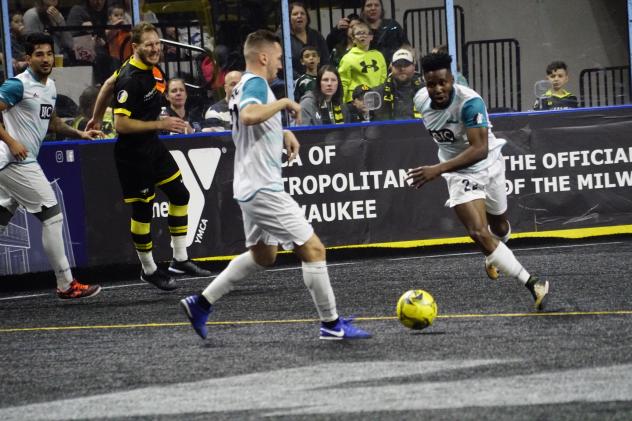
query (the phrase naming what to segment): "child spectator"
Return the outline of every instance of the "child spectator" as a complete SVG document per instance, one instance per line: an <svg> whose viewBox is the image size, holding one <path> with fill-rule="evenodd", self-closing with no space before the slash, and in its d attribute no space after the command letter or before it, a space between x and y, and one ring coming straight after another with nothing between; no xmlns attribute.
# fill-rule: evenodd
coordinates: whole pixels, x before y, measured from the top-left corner
<svg viewBox="0 0 632 421"><path fill-rule="evenodd" d="M352 100L347 106L349 113L349 119L351 123L364 122L370 121L371 113L367 108L364 102L364 95L372 90L368 86L363 84L364 85L358 85L353 91L352 96Z"/></svg>
<svg viewBox="0 0 632 421"><path fill-rule="evenodd" d="M554 110L578 108L578 99L564 88L569 80L567 65L562 61L554 61L546 67L547 78L551 84L551 88L541 98L537 98L534 107L535 110Z"/></svg>
<svg viewBox="0 0 632 421"><path fill-rule="evenodd" d="M120 66L124 60L131 56L132 52L130 31L123 29L106 29L105 33L110 56L115 60L116 66ZM121 4L116 4L108 7L108 25L131 25L131 22L127 20L125 8Z"/></svg>
<svg viewBox="0 0 632 421"><path fill-rule="evenodd" d="M344 101L348 102L352 101L352 93L356 86L364 84L372 88L380 85L386 80L387 72L387 66L384 56L377 50L369 49L372 38L372 33L367 24L363 22L358 22L353 28L353 38L354 46L342 59L338 70L341 78L344 92Z"/></svg>
<svg viewBox="0 0 632 421"><path fill-rule="evenodd" d="M25 49L23 45L23 40L24 26L23 15L19 12L15 12L10 17L10 32L12 56L12 65L14 74L18 74L24 71L28 65L26 57Z"/></svg>
<svg viewBox="0 0 632 421"><path fill-rule="evenodd" d="M97 97L99 93L100 87L91 86L85 89L80 95L79 100L78 114L70 124L72 127L81 131L85 130L87 123L92 116ZM101 126L101 130L104 134L106 138L113 138L117 136L113 126L112 110L109 106L105 112Z"/></svg>
<svg viewBox="0 0 632 421"><path fill-rule="evenodd" d="M296 102L300 102L301 98L309 91L313 90L316 80L316 78L320 62L320 56L318 50L312 46L305 46L301 51L301 63L305 68L305 73L302 75L295 81L294 92Z"/></svg>

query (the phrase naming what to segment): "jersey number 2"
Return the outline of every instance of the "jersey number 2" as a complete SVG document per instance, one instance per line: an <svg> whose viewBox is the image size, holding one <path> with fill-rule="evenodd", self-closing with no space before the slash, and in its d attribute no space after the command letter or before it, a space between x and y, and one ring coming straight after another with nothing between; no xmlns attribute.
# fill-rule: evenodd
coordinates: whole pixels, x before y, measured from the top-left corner
<svg viewBox="0 0 632 421"><path fill-rule="evenodd" d="M478 190L478 184L476 183L472 183L468 180L465 179L461 181L464 185L464 191L466 192L474 190Z"/></svg>

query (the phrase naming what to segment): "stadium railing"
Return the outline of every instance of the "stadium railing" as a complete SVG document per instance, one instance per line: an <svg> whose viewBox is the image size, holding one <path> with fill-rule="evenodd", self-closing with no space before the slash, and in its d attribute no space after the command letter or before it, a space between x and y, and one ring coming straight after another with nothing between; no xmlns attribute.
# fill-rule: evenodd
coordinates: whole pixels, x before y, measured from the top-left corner
<svg viewBox="0 0 632 421"><path fill-rule="evenodd" d="M463 74L467 79L470 86L482 96L491 112L521 111L521 82L520 59L520 46L518 40L507 38L465 42L464 49Z"/></svg>
<svg viewBox="0 0 632 421"><path fill-rule="evenodd" d="M630 104L632 96L630 78L630 66L614 66L612 67L583 69L580 73L580 106L587 107L617 105Z"/></svg>

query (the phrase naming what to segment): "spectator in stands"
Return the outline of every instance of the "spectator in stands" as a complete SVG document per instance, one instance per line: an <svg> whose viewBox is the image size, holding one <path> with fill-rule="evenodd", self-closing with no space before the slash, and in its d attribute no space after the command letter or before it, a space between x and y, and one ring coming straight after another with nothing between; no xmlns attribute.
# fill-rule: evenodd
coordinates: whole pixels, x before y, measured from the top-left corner
<svg viewBox="0 0 632 421"><path fill-rule="evenodd" d="M382 96L382 105L376 112L376 120L392 120L422 119L420 113L415 108L413 99L416 93L425 85L421 76L415 72L415 62L413 52L407 48L401 48L394 53L390 67L391 72L384 83L375 90Z"/></svg>
<svg viewBox="0 0 632 421"><path fill-rule="evenodd" d="M42 32L49 33L54 38L54 54L63 54L65 63L74 59L73 48L73 40L71 34L66 31L58 31L53 30L67 25L64 17L57 7L60 0L34 0L34 6L26 11L23 16L24 24L24 36L34 33Z"/></svg>
<svg viewBox="0 0 632 421"><path fill-rule="evenodd" d="M309 27L310 21L309 15L304 5L299 2L293 2L289 4L290 15L291 37L291 48L293 72L296 77L305 73L305 68L301 63L301 52L304 46L309 45L317 47L321 61L321 64L329 64L329 51L326 43L322 35L317 31Z"/></svg>
<svg viewBox="0 0 632 421"><path fill-rule="evenodd" d="M455 83L464 86L469 87L469 84L467 80L461 72L460 66L457 65L457 71L455 75L454 74ZM431 53L449 54L448 46L446 44L442 44L432 49Z"/></svg>
<svg viewBox="0 0 632 421"><path fill-rule="evenodd" d="M89 31L73 31L72 34L74 38L75 48L75 53L81 55L77 59L93 63L93 78L95 84L102 84L117 68L110 56L106 43L106 38L104 26L108 24L107 10L105 8L105 0L84 0L83 4L79 4L72 7L69 12L67 23L70 26L94 26L95 28ZM82 52L77 52L80 44L82 46L82 50L85 56L81 56ZM86 36L91 35L92 41Z"/></svg>
<svg viewBox="0 0 632 421"><path fill-rule="evenodd" d="M366 122L370 121L373 112L368 110L364 102L364 95L372 90L368 86L363 84L364 85L359 85L353 90L352 97L352 101L347 104L348 111L349 115L349 122L353 123L362 122Z"/></svg>
<svg viewBox="0 0 632 421"><path fill-rule="evenodd" d="M360 17L366 21L373 32L374 36L370 48L379 50L389 62L395 51L404 45L410 44L400 24L394 20L384 18L384 10L382 0L363 0Z"/></svg>
<svg viewBox="0 0 632 421"><path fill-rule="evenodd" d="M14 74L18 74L24 71L28 66L27 58L23 42L24 23L23 16L20 12L17 12L10 15L10 33L12 56L12 65Z"/></svg>
<svg viewBox="0 0 632 421"><path fill-rule="evenodd" d="M304 46L301 52L301 64L305 67L306 71L295 81L294 90L295 101L300 102L301 98L309 91L313 90L316 80L320 62L320 58L318 50L312 46Z"/></svg>
<svg viewBox="0 0 632 421"><path fill-rule="evenodd" d="M80 96L79 99L78 116L70 122L70 126L81 131L85 130L87 122L88 122L92 115L100 87L91 86L85 89ZM111 108L108 107L105 112L101 126L101 130L103 133L105 138L113 138L117 136L113 126L112 112Z"/></svg>
<svg viewBox="0 0 632 421"><path fill-rule="evenodd" d="M202 131L222 131L231 130L231 124L230 115L228 107L228 102L234 88L239 82L241 80L242 72L238 71L229 71L224 77L224 85L225 97L221 100L213 104L206 112Z"/></svg>
<svg viewBox="0 0 632 421"><path fill-rule="evenodd" d="M330 65L324 65L319 69L314 90L307 92L300 102L301 108L301 115L302 125L342 124L349 121L348 111L342 100L342 86L339 74L334 66Z"/></svg>
<svg viewBox="0 0 632 421"><path fill-rule="evenodd" d="M130 57L132 53L131 40L131 34L129 30L120 28L122 29L106 29L105 32L109 53L113 60L113 65L119 68L123 61ZM131 25L131 20L127 20L125 8L120 4L114 4L108 8L108 25Z"/></svg>
<svg viewBox="0 0 632 421"><path fill-rule="evenodd" d="M183 134L189 134L201 131L201 123L192 119L187 109L187 93L184 79L179 78L171 78L168 82L165 96L168 103L167 111L170 116L177 117L185 121L187 125Z"/></svg>
<svg viewBox="0 0 632 421"><path fill-rule="evenodd" d="M533 109L538 110L554 110L578 108L578 98L565 89L565 87L569 80L568 69L564 61L554 61L546 67L547 78L551 84L551 88L545 93L543 97L537 99Z"/></svg>
<svg viewBox="0 0 632 421"><path fill-rule="evenodd" d="M372 34L367 24L363 22L359 22L353 28L353 34L354 46L342 59L338 68L343 87L344 103L352 101L352 93L356 86L364 84L372 88L376 87L383 83L386 79L387 73L387 67L385 59L381 52L370 48L372 38Z"/></svg>
<svg viewBox="0 0 632 421"><path fill-rule="evenodd" d="M352 31L355 24L361 20L358 14L353 13L340 19L336 27L332 29L330 33L327 37L327 44L330 51L330 63L338 67L341 59L353 46L353 36Z"/></svg>

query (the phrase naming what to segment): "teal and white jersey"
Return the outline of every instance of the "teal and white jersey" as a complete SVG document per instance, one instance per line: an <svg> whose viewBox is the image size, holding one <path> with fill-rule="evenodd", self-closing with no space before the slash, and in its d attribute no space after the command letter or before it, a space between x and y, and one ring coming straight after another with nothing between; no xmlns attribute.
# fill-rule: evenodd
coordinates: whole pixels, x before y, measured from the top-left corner
<svg viewBox="0 0 632 421"><path fill-rule="evenodd" d="M235 199L242 202L251 200L260 190L279 191L284 191L281 171L282 167L283 133L282 121L280 112L263 122L258 124L247 126L242 124L239 120L239 112L249 104L268 104L277 101L267 82L259 76L246 72L233 90L229 102L232 130L232 138L236 148L234 167L233 194Z"/></svg>
<svg viewBox="0 0 632 421"><path fill-rule="evenodd" d="M431 100L426 87L419 90L414 98L416 109L420 111L424 124L439 147L438 155L440 162L444 162L457 156L470 146L466 132L467 128L477 128L484 127L488 128L488 144L489 152L487 158L457 172L468 173L477 172L487 168L495 162L501 151L502 146L507 142L503 139L497 139L492 132L486 107L480 95L468 87L454 84L453 95L449 106L444 109L435 109L431 107Z"/></svg>
<svg viewBox="0 0 632 421"><path fill-rule="evenodd" d="M5 128L10 135L23 144L28 151L28 157L20 163L31 163L36 161L43 140L47 132L57 97L55 82L49 77L45 85L36 79L29 67L24 72L5 81L0 87L0 100L10 107L2 113ZM16 161L6 143L0 141L0 169L8 164Z"/></svg>

